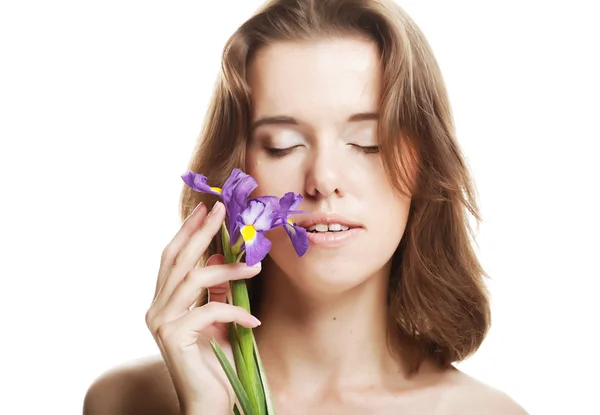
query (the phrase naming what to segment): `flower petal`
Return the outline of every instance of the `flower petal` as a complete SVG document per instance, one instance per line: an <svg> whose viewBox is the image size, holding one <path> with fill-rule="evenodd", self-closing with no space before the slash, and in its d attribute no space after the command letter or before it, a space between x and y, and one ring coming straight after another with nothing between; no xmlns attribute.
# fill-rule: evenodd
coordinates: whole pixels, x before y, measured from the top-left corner
<svg viewBox="0 0 600 415"><path fill-rule="evenodd" d="M251 193L258 185L255 179L238 169L234 169L229 177L223 186L223 197L226 203L233 202L239 205L245 206L247 199Z"/></svg>
<svg viewBox="0 0 600 415"><path fill-rule="evenodd" d="M257 219L262 213L264 209L265 205L258 201L250 200L247 207L241 214L240 217L240 225L253 225Z"/></svg>
<svg viewBox="0 0 600 415"><path fill-rule="evenodd" d="M276 211L274 210L272 205L266 199L267 205L260 200L256 199L253 199L248 202L248 206L241 214L238 222L238 226L241 227L245 225L253 225L256 230L260 232L264 232L273 228L273 224Z"/></svg>
<svg viewBox="0 0 600 415"><path fill-rule="evenodd" d="M274 196L262 196L255 198L254 198L250 200L255 200L260 202L267 206L272 210L276 211L280 210L279 198L278 198Z"/></svg>
<svg viewBox="0 0 600 415"><path fill-rule="evenodd" d="M246 262L248 266L252 266L256 264L264 259L268 253L272 245L270 241L261 233L257 232L254 239L245 243L246 258Z"/></svg>
<svg viewBox="0 0 600 415"><path fill-rule="evenodd" d="M276 217L280 210L279 199L274 196L263 196L250 200L253 201L258 201L264 204L264 210L262 214L255 220L254 226L260 231L265 232L272 229L277 226L275 222Z"/></svg>
<svg viewBox="0 0 600 415"><path fill-rule="evenodd" d="M280 200L280 205L281 209L287 211L291 210L295 210L299 205L303 199L303 198L300 194L296 194L292 192L287 192Z"/></svg>
<svg viewBox="0 0 600 415"><path fill-rule="evenodd" d="M279 226L288 223L289 216L295 214L309 213L301 210L296 210L296 209L304 198L300 194L296 194L292 192L288 192L279 200L279 204L280 208L276 214L275 222L274 226Z"/></svg>
<svg viewBox="0 0 600 415"><path fill-rule="evenodd" d="M298 256L303 256L306 252L308 248L307 230L299 226L296 226L286 222L284 225L286 231Z"/></svg>
<svg viewBox="0 0 600 415"><path fill-rule="evenodd" d="M247 208L247 200L251 192L258 186L256 181L250 176L246 174L239 169L234 169L229 177L223 186L223 197L224 203L227 209L229 221L229 231L230 235L235 235L238 233L236 228L239 216Z"/></svg>
<svg viewBox="0 0 600 415"><path fill-rule="evenodd" d="M212 187L207 184L207 177L203 175L196 173L192 171L189 171L184 174L181 177L186 184L187 185L194 190L198 192L205 193L213 194L222 197L221 193L219 192L219 188Z"/></svg>

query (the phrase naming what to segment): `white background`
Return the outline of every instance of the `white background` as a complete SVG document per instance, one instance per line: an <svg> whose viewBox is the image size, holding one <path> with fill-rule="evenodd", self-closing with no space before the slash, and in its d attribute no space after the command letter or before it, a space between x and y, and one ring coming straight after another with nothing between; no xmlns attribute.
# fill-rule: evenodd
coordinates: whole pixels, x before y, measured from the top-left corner
<svg viewBox="0 0 600 415"><path fill-rule="evenodd" d="M0 287L1 413L80 413L87 386L102 372L124 362L158 352L143 318L152 298L161 251L179 227L178 204L182 183L180 175L186 170L218 69L221 50L228 36L257 8L259 1L118 2L14 1L0 5L0 230L2 283ZM478 353L458 368L508 393L533 414L600 414L598 399L598 252L598 195L599 86L598 41L600 34L594 1L409 1L400 2L425 32L440 63L449 90L459 137L477 182L484 219L478 238L481 258L492 279L489 284L493 297L493 329Z"/></svg>

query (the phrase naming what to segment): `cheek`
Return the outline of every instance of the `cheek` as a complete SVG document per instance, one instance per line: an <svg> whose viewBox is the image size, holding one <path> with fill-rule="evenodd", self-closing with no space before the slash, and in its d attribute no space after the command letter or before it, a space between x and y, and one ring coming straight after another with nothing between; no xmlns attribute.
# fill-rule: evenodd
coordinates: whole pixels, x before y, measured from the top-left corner
<svg viewBox="0 0 600 415"><path fill-rule="evenodd" d="M390 194L392 190L382 165L378 160L358 160L354 163L354 167L347 170L348 183L350 186L350 191L358 193L362 202L371 205L383 207L383 200L387 205L391 198Z"/></svg>
<svg viewBox="0 0 600 415"><path fill-rule="evenodd" d="M267 195L282 196L287 192L302 193L302 178L300 174L300 169L296 166L292 166L285 160L274 161L266 158L266 156L257 156L251 152L246 156L246 173L253 177L259 185L252 195L254 197Z"/></svg>
<svg viewBox="0 0 600 415"><path fill-rule="evenodd" d="M266 195L271 195L270 190L273 186L273 184L269 182L269 175L264 161L263 161L256 155L256 151L248 150L246 156L246 173L253 177L259 185L251 195L252 197L256 197Z"/></svg>
<svg viewBox="0 0 600 415"><path fill-rule="evenodd" d="M260 167L260 163L257 157L256 153L257 153L252 144L248 144L246 148L245 159L245 172L255 178L256 171L258 171Z"/></svg>
<svg viewBox="0 0 600 415"><path fill-rule="evenodd" d="M257 188L253 194L253 196L276 196L280 197L287 192L292 191L297 192L297 189L292 189L290 177L291 176L283 174L274 174L269 168L258 168L247 172L253 177L254 177L258 184Z"/></svg>
<svg viewBox="0 0 600 415"><path fill-rule="evenodd" d="M366 197L362 199L363 203L367 203L369 207L369 216L375 219L375 223L378 229L378 233L386 232L387 236L379 235L386 239L390 238L397 242L401 239L403 233L407 222L411 204L411 198L403 195L393 189L386 176L384 175L373 180L371 185L365 192ZM395 230L390 232L391 229Z"/></svg>

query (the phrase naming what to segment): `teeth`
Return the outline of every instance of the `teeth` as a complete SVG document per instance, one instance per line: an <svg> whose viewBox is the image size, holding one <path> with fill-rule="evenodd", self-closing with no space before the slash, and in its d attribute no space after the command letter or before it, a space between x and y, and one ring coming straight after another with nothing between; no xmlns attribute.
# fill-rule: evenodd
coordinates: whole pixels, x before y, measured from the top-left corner
<svg viewBox="0 0 600 415"><path fill-rule="evenodd" d="M328 226L325 224L318 224L315 226L315 230L318 232L327 232L328 230Z"/></svg>
<svg viewBox="0 0 600 415"><path fill-rule="evenodd" d="M334 232L345 231L349 229L349 228L350 227L339 224L334 223L329 225L325 224L317 224L312 226L307 229L308 231L321 232L327 232L329 231Z"/></svg>

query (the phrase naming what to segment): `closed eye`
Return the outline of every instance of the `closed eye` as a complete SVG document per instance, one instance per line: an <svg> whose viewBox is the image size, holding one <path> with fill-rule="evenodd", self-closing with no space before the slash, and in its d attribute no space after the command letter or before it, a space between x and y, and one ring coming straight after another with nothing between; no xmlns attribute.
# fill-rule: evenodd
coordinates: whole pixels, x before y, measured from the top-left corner
<svg viewBox="0 0 600 415"><path fill-rule="evenodd" d="M351 144L354 148L366 154L374 154L379 153L380 149L380 147L378 146L360 146L355 144Z"/></svg>
<svg viewBox="0 0 600 415"><path fill-rule="evenodd" d="M289 154L293 151L294 147L295 148L300 146L294 146L286 148L281 148L265 147L265 149L269 155L270 156L274 158L281 158Z"/></svg>
<svg viewBox="0 0 600 415"><path fill-rule="evenodd" d="M265 149L269 155L274 158L281 158L291 153L296 147L301 147L298 145L290 147L286 148L265 147ZM380 150L380 146L361 146L354 144L349 144L354 148L366 154L377 154Z"/></svg>

